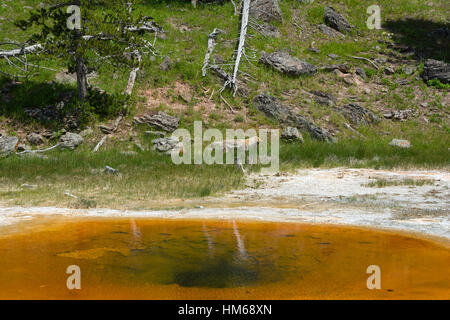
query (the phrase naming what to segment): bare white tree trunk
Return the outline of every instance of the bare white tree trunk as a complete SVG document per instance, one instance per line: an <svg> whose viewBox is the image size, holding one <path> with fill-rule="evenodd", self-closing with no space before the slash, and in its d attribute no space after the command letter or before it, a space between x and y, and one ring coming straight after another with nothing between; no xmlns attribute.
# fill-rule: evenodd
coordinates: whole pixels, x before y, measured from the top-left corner
<svg viewBox="0 0 450 320"><path fill-rule="evenodd" d="M202 77L206 76L206 70L209 63L210 57L215 48L217 36L224 31L221 30L216 28L215 28L212 33L209 34L208 39L208 47L205 56L202 68Z"/></svg>
<svg viewBox="0 0 450 320"><path fill-rule="evenodd" d="M240 61L244 50L245 42L247 31L249 15L249 11L250 5L251 0L243 0L242 14L241 19L241 23L239 41L236 53L236 57L232 79L232 85L234 89L234 95L237 91L237 75L239 68Z"/></svg>

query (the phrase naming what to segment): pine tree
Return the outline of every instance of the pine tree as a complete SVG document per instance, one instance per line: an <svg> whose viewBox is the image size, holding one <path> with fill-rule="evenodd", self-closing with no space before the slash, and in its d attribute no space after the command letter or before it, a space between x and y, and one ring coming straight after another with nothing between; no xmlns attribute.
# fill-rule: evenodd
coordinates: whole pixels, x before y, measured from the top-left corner
<svg viewBox="0 0 450 320"><path fill-rule="evenodd" d="M75 72L77 77L77 89L79 101L85 101L88 95L88 85L87 76L88 70L97 70L99 66L107 62L116 67L123 66L134 66L140 63L142 55L147 52L153 52L151 43L144 38L143 33L148 32L158 32L158 27L153 23L151 18L133 14L132 6L135 1L131 0L74 0L70 1L58 0L51 0L43 7L32 11L27 19L16 21L15 25L24 30L37 29L27 43L41 43L44 50L39 53L53 58L57 58L67 62L69 72Z"/></svg>

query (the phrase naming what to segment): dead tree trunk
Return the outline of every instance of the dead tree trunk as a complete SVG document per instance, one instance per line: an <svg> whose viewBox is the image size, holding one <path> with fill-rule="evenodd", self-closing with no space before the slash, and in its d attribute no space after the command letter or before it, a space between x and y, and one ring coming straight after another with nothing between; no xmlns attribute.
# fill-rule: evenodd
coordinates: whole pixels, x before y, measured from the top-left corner
<svg viewBox="0 0 450 320"><path fill-rule="evenodd" d="M234 66L234 69L232 77L232 82L231 84L234 89L234 95L237 91L237 73L238 75L240 61L244 50L246 36L248 24L250 4L250 0L243 0L243 4L241 18L241 22L239 40L238 46L236 52L236 58Z"/></svg>
<svg viewBox="0 0 450 320"><path fill-rule="evenodd" d="M222 30L215 28L211 34L209 34L208 39L208 47L205 55L204 62L202 68L202 76L205 77L206 75L206 71L209 63L210 57L214 50L216 44L216 40L218 35L223 32Z"/></svg>
<svg viewBox="0 0 450 320"><path fill-rule="evenodd" d="M76 60L76 67L77 83L78 99L81 101L85 101L87 97L87 89L88 85L87 78L87 69L85 65L83 57L79 56Z"/></svg>

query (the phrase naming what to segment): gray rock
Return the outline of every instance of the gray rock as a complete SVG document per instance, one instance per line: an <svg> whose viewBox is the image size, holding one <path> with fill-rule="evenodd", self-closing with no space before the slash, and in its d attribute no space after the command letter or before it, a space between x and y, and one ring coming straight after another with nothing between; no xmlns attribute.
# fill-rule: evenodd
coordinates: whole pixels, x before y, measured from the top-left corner
<svg viewBox="0 0 450 320"><path fill-rule="evenodd" d="M115 169L109 166L105 166L104 171L107 173L115 174L119 173L119 170L117 169Z"/></svg>
<svg viewBox="0 0 450 320"><path fill-rule="evenodd" d="M171 116L164 112L160 111L154 115L146 115L139 117L134 117L134 123L139 124L147 124L158 128L168 132L174 132L178 127L179 123L179 119Z"/></svg>
<svg viewBox="0 0 450 320"><path fill-rule="evenodd" d="M380 58L375 58L374 61L376 64L381 65L385 64L387 62L387 58L383 57L378 57Z"/></svg>
<svg viewBox="0 0 450 320"><path fill-rule="evenodd" d="M328 106L333 106L335 105L337 101L335 97L331 94L319 91L312 91L309 93L313 94L314 97L313 97L316 102L321 105Z"/></svg>
<svg viewBox="0 0 450 320"><path fill-rule="evenodd" d="M267 22L273 21L277 21L282 22L282 15L281 10L278 3L278 0L251 0L249 15L254 18Z"/></svg>
<svg viewBox="0 0 450 320"><path fill-rule="evenodd" d="M93 134L93 129L89 127L87 128L81 132L80 133L81 136L84 137L91 136L89 135Z"/></svg>
<svg viewBox="0 0 450 320"><path fill-rule="evenodd" d="M445 84L450 83L450 64L440 61L432 59L425 60L424 69L422 74L422 78L426 81L436 79Z"/></svg>
<svg viewBox="0 0 450 320"><path fill-rule="evenodd" d="M17 151L19 152L31 150L31 147L25 144L21 143L20 142L17 146Z"/></svg>
<svg viewBox="0 0 450 320"><path fill-rule="evenodd" d="M261 54L260 62L277 70L283 73L294 76L298 76L308 74L313 74L317 73L317 67L311 64L294 57L290 56L288 53L280 51L269 54L267 54L263 51Z"/></svg>
<svg viewBox="0 0 450 320"><path fill-rule="evenodd" d="M163 153L170 154L173 152L178 152L182 150L183 148L183 144L176 138L172 137L169 137L165 138L160 138L152 140L153 145L153 149Z"/></svg>
<svg viewBox="0 0 450 320"><path fill-rule="evenodd" d="M349 103L351 104L344 105L340 110L343 114L345 118L355 125L367 125L379 122L380 118L375 114L371 111L359 105L354 103Z"/></svg>
<svg viewBox="0 0 450 320"><path fill-rule="evenodd" d="M159 67L161 71L169 71L171 69L172 65L172 61L169 56L165 56L162 62Z"/></svg>
<svg viewBox="0 0 450 320"><path fill-rule="evenodd" d="M12 152L16 151L15 150L19 140L17 137L2 135L0 135L0 157L4 157L9 156Z"/></svg>
<svg viewBox="0 0 450 320"><path fill-rule="evenodd" d="M411 143L407 140L398 139L394 139L388 144L391 146L393 146L401 148L409 148L411 147Z"/></svg>
<svg viewBox="0 0 450 320"><path fill-rule="evenodd" d="M280 100L274 97L264 93L262 93L255 97L252 104L260 111L264 113L266 117L277 120L281 123L287 124L308 132L313 139L329 142L333 142L333 139L327 130L319 127L302 116L294 112L282 104Z"/></svg>
<svg viewBox="0 0 450 320"><path fill-rule="evenodd" d="M231 76L223 69L218 65L212 65L211 64L210 69L212 72L226 83L230 83L231 81ZM246 83L242 81L238 78L237 81L238 91L237 89L237 94L243 97L248 97L250 91Z"/></svg>
<svg viewBox="0 0 450 320"><path fill-rule="evenodd" d="M351 69L351 68L349 65L345 64L334 64L330 65L326 65L320 68L321 70L329 72L333 72L334 70L338 70L344 73L349 73Z"/></svg>
<svg viewBox="0 0 450 320"><path fill-rule="evenodd" d="M44 143L45 141L43 137L39 134L35 133L31 133L26 136L27 141L32 145L39 145Z"/></svg>
<svg viewBox="0 0 450 320"><path fill-rule="evenodd" d="M83 142L83 138L80 134L73 133L68 132L61 136L58 142L60 150L61 149L68 149L73 150Z"/></svg>
<svg viewBox="0 0 450 320"><path fill-rule="evenodd" d="M277 27L271 25L266 23L267 24L264 24L259 27L257 27L260 33L267 37L274 38L279 38L281 37L281 33Z"/></svg>
<svg viewBox="0 0 450 320"><path fill-rule="evenodd" d="M398 84L402 86L407 85L409 84L409 80L407 79L400 79L396 81L397 83Z"/></svg>
<svg viewBox="0 0 450 320"><path fill-rule="evenodd" d="M282 123L288 122L288 120L291 110L285 106L276 98L267 94L263 93L255 97L253 101L254 106L260 111L264 113L266 117L277 120Z"/></svg>
<svg viewBox="0 0 450 320"><path fill-rule="evenodd" d="M406 75L411 75L418 69L414 66L410 65L406 65L405 67L404 65L402 69L403 71Z"/></svg>
<svg viewBox="0 0 450 320"><path fill-rule="evenodd" d="M339 58L339 55L331 53L332 54L328 54L328 57L332 59L336 59Z"/></svg>
<svg viewBox="0 0 450 320"><path fill-rule="evenodd" d="M350 32L352 27L344 17L335 11L335 9L331 7L326 7L325 10L324 19L326 24L330 27L341 32Z"/></svg>
<svg viewBox="0 0 450 320"><path fill-rule="evenodd" d="M384 69L384 73L388 75L391 75L395 73L395 70L393 68L386 66Z"/></svg>
<svg viewBox="0 0 450 320"><path fill-rule="evenodd" d="M315 53L319 53L322 52L318 49L313 47L309 47L311 48L308 48L308 51Z"/></svg>
<svg viewBox="0 0 450 320"><path fill-rule="evenodd" d="M303 143L304 141L303 137L296 127L287 127L282 131L281 138L288 141L299 141Z"/></svg>
<svg viewBox="0 0 450 320"><path fill-rule="evenodd" d="M363 79L367 79L367 76L364 70L365 69L359 68L356 69L356 74L362 78Z"/></svg>
<svg viewBox="0 0 450 320"><path fill-rule="evenodd" d="M345 38L345 35L342 33L324 24L320 24L317 26L320 31L326 35L334 39L337 38Z"/></svg>
<svg viewBox="0 0 450 320"><path fill-rule="evenodd" d="M166 132L160 131L145 131L144 134L147 135L151 135L163 137L166 135Z"/></svg>
<svg viewBox="0 0 450 320"><path fill-rule="evenodd" d="M406 120L413 115L413 110L409 109L404 109L406 110L395 110L391 112L382 115L387 119L390 119L400 121Z"/></svg>

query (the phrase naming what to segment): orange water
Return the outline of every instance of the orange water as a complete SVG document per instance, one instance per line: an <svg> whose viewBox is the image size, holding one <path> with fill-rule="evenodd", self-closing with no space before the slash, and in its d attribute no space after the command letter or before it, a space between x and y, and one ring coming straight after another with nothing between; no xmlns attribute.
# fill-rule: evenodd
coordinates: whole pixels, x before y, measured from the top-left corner
<svg viewBox="0 0 450 320"><path fill-rule="evenodd" d="M19 231L0 234L0 299L7 299L306 299L450 299L449 248L447 243L439 243L398 234L356 228L280 223L130 219L85 219L57 220L23 228ZM368 290L366 283L368 276L365 271L369 265L379 265L381 272L381 289ZM81 271L81 290L68 290L66 268L71 265L78 265Z"/></svg>

